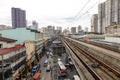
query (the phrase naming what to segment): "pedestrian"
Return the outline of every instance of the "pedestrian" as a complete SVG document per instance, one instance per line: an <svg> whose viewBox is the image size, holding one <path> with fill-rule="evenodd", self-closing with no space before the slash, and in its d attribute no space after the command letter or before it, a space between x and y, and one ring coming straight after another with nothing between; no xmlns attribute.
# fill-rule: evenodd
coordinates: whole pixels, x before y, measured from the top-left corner
<svg viewBox="0 0 120 80"><path fill-rule="evenodd" d="M70 67L69 65L71 72L73 69L73 68L71 64Z"/></svg>

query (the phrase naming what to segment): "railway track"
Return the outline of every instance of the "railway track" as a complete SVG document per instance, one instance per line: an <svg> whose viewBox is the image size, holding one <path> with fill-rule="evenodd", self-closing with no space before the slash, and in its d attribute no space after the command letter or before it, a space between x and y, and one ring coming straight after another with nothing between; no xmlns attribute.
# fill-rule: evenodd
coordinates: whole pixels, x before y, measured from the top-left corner
<svg viewBox="0 0 120 80"><path fill-rule="evenodd" d="M107 44L100 43L93 41L80 40L80 41L94 45L100 47L110 50L116 52L120 53L120 47L118 46L114 46ZM77 39L76 38L76 40L77 40Z"/></svg>
<svg viewBox="0 0 120 80"><path fill-rule="evenodd" d="M90 54L86 51L85 50L80 48L81 47L74 45L76 44L72 44L71 40L70 43L68 38L67 41L64 37L65 40L63 40L67 42L65 43L70 46L68 47L72 48L70 49L73 50L74 53L77 57L87 69L93 76L95 79L96 80L119 80L120 78L119 79L120 76L120 71L118 71L112 67L98 59L94 56ZM87 61L91 61L92 62L93 61L93 63L96 62L101 65L101 68L98 68L102 70L94 69L94 70L86 63ZM81 57L79 56L83 56L79 53L83 53L85 57L86 55L87 56L86 60L87 58L91 58L93 60L88 60L85 62L85 58L84 59ZM102 74L101 75L105 74L107 77L104 76L104 79L102 76L98 76L101 74L100 73L104 73ZM98 73L100 74L98 75L96 74ZM76 52L77 49L78 52ZM111 74L112 71L112 76ZM119 76L119 77L115 77L118 76ZM107 72L106 70L107 68ZM106 78L108 79L105 79Z"/></svg>
<svg viewBox="0 0 120 80"><path fill-rule="evenodd" d="M95 65L96 68L93 67L92 69L99 75L101 75L99 76L103 79L101 80L118 80L118 79L114 74L110 75L111 73L111 71L105 71L107 70L103 67L99 65L101 64L97 63L96 62L93 58L90 57L81 50L79 46L78 48L75 44L74 47L81 53L85 56L84 62L87 58L89 60L85 61L88 63L92 63L90 65L96 64ZM78 56L83 56L81 55L80 55Z"/></svg>
<svg viewBox="0 0 120 80"><path fill-rule="evenodd" d="M78 60L76 61L79 62L80 61L83 65L84 66L85 66L85 68L83 67L81 68L85 71L82 71L84 75L85 75L85 80L102 80L89 66L87 66L86 62L83 61L80 56L78 56L80 57L76 56L77 55L74 48L71 46L64 40L64 41L71 50L72 50L73 54L75 54L76 58L77 57ZM81 63L77 63L79 67L79 65ZM87 75L90 74L92 75ZM87 72L86 70L87 68ZM89 73L88 74L88 72L89 72ZM86 74L84 74L84 73L85 73ZM92 77L91 78L91 76L92 76ZM83 80L84 80L84 79L83 78Z"/></svg>
<svg viewBox="0 0 120 80"><path fill-rule="evenodd" d="M80 41L69 38L66 39L69 39L75 43L77 45L78 45L85 50L89 51L91 54L100 59L104 62L108 64L109 65L114 67L114 65L119 72L120 68L120 54L116 52L105 49L97 46L91 45L93 44L88 44Z"/></svg>

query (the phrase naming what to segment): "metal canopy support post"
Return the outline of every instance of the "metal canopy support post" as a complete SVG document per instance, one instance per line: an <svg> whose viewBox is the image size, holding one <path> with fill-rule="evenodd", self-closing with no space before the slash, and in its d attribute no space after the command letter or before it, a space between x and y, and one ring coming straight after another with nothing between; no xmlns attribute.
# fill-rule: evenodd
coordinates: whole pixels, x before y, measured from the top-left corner
<svg viewBox="0 0 120 80"><path fill-rule="evenodd" d="M2 57L2 79L4 80L4 64L3 55L1 55Z"/></svg>

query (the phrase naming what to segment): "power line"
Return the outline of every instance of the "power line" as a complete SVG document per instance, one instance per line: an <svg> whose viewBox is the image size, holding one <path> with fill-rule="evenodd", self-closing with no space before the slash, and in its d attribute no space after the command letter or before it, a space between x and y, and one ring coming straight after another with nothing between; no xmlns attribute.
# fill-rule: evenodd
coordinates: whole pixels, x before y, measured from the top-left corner
<svg viewBox="0 0 120 80"><path fill-rule="evenodd" d="M79 17L79 15L82 11L87 5L91 0L88 0L87 2L81 9L73 18L72 22L70 23L72 24L74 20L75 20L78 15Z"/></svg>
<svg viewBox="0 0 120 80"><path fill-rule="evenodd" d="M87 13L88 13L88 11L98 4L100 1L101 0L98 1L92 6L84 13L79 17L77 18L79 19Z"/></svg>
<svg viewBox="0 0 120 80"><path fill-rule="evenodd" d="M81 12L87 5L91 0L86 1L88 2L81 8L81 10L75 15L74 20Z"/></svg>
<svg viewBox="0 0 120 80"><path fill-rule="evenodd" d="M78 20L87 13L88 15L88 11L98 4L100 1L101 0L98 1L93 5L85 12L81 15L79 15L81 16L77 18ZM74 17L73 22L76 18L85 7L89 2L90 0L86 3L86 4L79 12L79 13Z"/></svg>

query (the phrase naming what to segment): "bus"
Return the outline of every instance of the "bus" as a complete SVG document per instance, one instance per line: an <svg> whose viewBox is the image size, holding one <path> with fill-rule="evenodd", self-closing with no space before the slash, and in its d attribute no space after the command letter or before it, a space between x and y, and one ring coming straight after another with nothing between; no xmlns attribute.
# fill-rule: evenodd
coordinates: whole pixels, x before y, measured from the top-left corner
<svg viewBox="0 0 120 80"><path fill-rule="evenodd" d="M59 70L60 76L67 76L67 69L63 63L61 62L63 61L58 61Z"/></svg>

